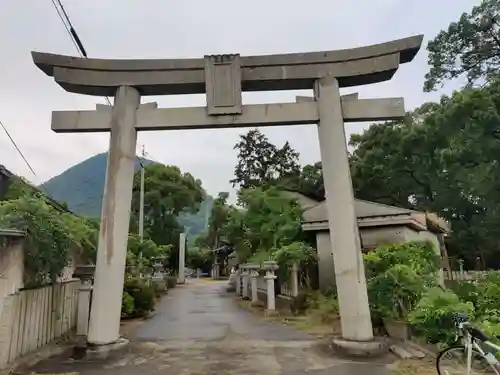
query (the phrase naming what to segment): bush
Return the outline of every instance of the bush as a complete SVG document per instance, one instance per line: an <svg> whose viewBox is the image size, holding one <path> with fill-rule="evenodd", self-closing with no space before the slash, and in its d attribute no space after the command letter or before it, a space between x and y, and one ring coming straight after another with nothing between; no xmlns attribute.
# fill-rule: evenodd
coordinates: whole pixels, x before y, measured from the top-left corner
<svg viewBox="0 0 500 375"><path fill-rule="evenodd" d="M476 283L471 281L454 281L450 283L450 289L458 296L461 301L466 302L471 302L475 307L477 303L477 297Z"/></svg>
<svg viewBox="0 0 500 375"><path fill-rule="evenodd" d="M157 298L167 293L167 286L165 281L156 281L156 280L152 282L152 286L154 293Z"/></svg>
<svg viewBox="0 0 500 375"><path fill-rule="evenodd" d="M177 277L175 276L167 275L169 276L165 276L165 279L167 286L168 289L175 288L177 284Z"/></svg>
<svg viewBox="0 0 500 375"><path fill-rule="evenodd" d="M125 292L129 294L133 298L134 304L134 310L132 315L135 317L142 317L146 315L154 309L154 294L153 289L149 287L141 280L136 278L133 278L126 281L124 286Z"/></svg>
<svg viewBox="0 0 500 375"><path fill-rule="evenodd" d="M121 312L122 316L129 316L133 314L134 310L134 300L130 294L125 291L123 292L122 303L122 307Z"/></svg>
<svg viewBox="0 0 500 375"><path fill-rule="evenodd" d="M384 272L372 278L368 282L368 293L372 311L376 318L388 318L400 321L407 321L408 315L415 307L419 301L424 290L424 285L419 275L411 268L405 265L395 265Z"/></svg>
<svg viewBox="0 0 500 375"><path fill-rule="evenodd" d="M291 309L293 314L302 314L308 311L312 312L319 317L322 322L330 322L338 318L339 309L338 300L331 295L325 295L318 291L307 290L299 292L299 295L292 301Z"/></svg>
<svg viewBox="0 0 500 375"><path fill-rule="evenodd" d="M296 298L293 299L291 305L291 310L294 315L298 314L302 314L306 312L311 306L313 304L312 300L314 297L313 298L313 293L311 293L311 291L304 290L300 290L299 293Z"/></svg>
<svg viewBox="0 0 500 375"><path fill-rule="evenodd" d="M434 246L429 242L420 242L415 241L406 243L390 245L378 247L375 251L364 254L364 261L367 278L369 279L385 272L390 268L396 265L406 265L415 271L421 278L425 284L435 284L437 279L437 272L439 269L439 258L435 251Z"/></svg>
<svg viewBox="0 0 500 375"><path fill-rule="evenodd" d="M500 271L488 271L476 279L474 283L475 287L476 303L475 303L477 315L491 315L490 310L500 310Z"/></svg>
<svg viewBox="0 0 500 375"><path fill-rule="evenodd" d="M409 315L409 320L416 334L424 338L431 343L440 343L452 344L456 334L453 318L457 313L466 313L471 321L474 317L474 305L470 302L461 302L455 293L437 287L427 290L414 310Z"/></svg>

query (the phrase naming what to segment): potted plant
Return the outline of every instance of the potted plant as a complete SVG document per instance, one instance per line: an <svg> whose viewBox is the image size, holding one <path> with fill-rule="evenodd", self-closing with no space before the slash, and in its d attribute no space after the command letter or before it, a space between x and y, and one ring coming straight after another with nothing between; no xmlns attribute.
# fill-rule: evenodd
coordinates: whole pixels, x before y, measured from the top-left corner
<svg viewBox="0 0 500 375"><path fill-rule="evenodd" d="M374 277L369 281L369 290L370 298L373 310L381 316L385 329L390 337L401 340L408 340L410 337L410 325L408 319L409 313L414 309L421 297L424 287L420 276L416 274L413 269L405 265L396 265L391 267L381 274Z"/></svg>

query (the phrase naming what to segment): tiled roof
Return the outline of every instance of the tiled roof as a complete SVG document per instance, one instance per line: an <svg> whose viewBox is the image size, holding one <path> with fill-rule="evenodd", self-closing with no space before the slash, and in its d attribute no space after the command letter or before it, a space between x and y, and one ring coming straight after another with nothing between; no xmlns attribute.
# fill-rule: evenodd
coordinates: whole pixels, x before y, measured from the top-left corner
<svg viewBox="0 0 500 375"><path fill-rule="evenodd" d="M417 212L411 210L367 201L356 199L354 201L355 210L358 218L379 217L388 216L407 215ZM311 222L328 221L327 212L326 201L324 201L319 203L315 206L306 210L303 216L304 222Z"/></svg>

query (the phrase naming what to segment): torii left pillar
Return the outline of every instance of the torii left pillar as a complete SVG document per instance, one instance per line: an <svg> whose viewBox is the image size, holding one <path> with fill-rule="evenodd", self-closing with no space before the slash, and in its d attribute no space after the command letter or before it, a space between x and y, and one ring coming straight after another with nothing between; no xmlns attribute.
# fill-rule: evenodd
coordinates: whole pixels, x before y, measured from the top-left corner
<svg viewBox="0 0 500 375"><path fill-rule="evenodd" d="M140 94L135 88L128 86L122 86L116 91L114 106L112 111L110 141L100 227L95 277L88 337L88 343L96 345L105 345L118 342L120 323L123 287L130 215L136 152L137 133L136 128L137 111L140 103Z"/></svg>

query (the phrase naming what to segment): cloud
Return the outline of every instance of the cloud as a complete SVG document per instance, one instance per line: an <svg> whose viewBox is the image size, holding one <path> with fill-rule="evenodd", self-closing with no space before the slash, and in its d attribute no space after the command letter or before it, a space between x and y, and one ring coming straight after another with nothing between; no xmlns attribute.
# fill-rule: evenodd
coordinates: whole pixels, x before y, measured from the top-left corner
<svg viewBox="0 0 500 375"><path fill-rule="evenodd" d="M476 2L471 0L455 0L452 11L448 3L425 0L418 2L353 0L344 2L321 0L302 2L254 0L250 3L222 0L146 1L130 0L84 1L86 0L65 1L65 7L90 56L109 58L155 58L198 57L211 53L240 53L244 55L339 49L381 42L420 33L430 38L462 12L470 10ZM50 131L50 114L53 109L93 109L96 103L103 103L103 99L66 93L32 64L30 50L76 55L76 51L50 2L37 0L4 0L0 17L0 31L2 46L0 89L0 120L4 122L37 172L37 177L32 176L6 137L0 133L0 164L36 182L40 182L60 173L72 165L96 153L107 150L108 134L56 134ZM202 179L209 192L213 194L220 190L230 190L229 180L236 162L233 147L243 129L208 131L180 131L145 133L139 135L138 150L143 143L151 156L160 161L174 164ZM358 88L362 97L405 97L409 109L437 96L422 93L423 76L427 70L425 50L422 50L414 62L403 67L390 82ZM288 140L301 154L302 162L313 162L319 158L316 128L312 126L284 127L263 130L274 143L281 144ZM245 94L245 103L293 101L296 93L290 92ZM160 106L204 105L204 97L198 96L148 98L143 101L157 100ZM368 124L348 124L347 133L362 131Z"/></svg>

